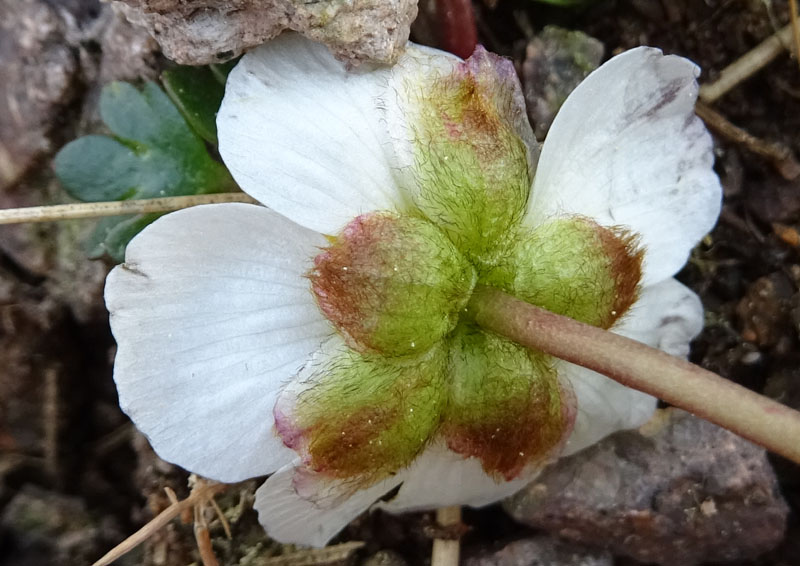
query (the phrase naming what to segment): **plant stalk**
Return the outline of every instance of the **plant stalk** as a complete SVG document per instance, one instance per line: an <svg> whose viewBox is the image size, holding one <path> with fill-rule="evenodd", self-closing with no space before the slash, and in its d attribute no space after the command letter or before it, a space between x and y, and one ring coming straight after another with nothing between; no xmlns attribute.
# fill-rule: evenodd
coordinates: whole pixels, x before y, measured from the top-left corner
<svg viewBox="0 0 800 566"><path fill-rule="evenodd" d="M458 538L452 539L446 539L436 538L433 543L431 566L458 566L459 562L460 548L460 542ZM461 521L461 506L442 507L436 511L436 518L438 526L445 528L457 526Z"/></svg>
<svg viewBox="0 0 800 566"><path fill-rule="evenodd" d="M652 395L710 421L795 462L800 464L800 412L751 391L700 367L628 338L591 326L532 305L491 287L477 286L467 308L478 325L527 347L539 350L559 358L598 372L627 386Z"/></svg>

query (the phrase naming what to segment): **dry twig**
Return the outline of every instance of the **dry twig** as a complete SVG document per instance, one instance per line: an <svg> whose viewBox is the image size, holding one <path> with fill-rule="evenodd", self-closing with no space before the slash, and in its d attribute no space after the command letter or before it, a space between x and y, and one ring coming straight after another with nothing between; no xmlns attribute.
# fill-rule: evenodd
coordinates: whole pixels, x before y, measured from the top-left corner
<svg viewBox="0 0 800 566"><path fill-rule="evenodd" d="M795 157L790 148L779 143L765 141L754 136L730 122L721 114L703 102L697 101L695 108L696 114L705 122L708 128L727 139L743 146L750 151L771 161L785 179L792 180L800 176L800 164Z"/></svg>
<svg viewBox="0 0 800 566"><path fill-rule="evenodd" d="M708 104L713 103L739 84L749 78L768 64L785 50L793 33L793 28L796 23L796 16L793 16L793 22L787 25L730 65L721 71L718 80L700 87L699 99Z"/></svg>
<svg viewBox="0 0 800 566"><path fill-rule="evenodd" d="M130 536L91 566L107 566L149 538L154 533L163 527L173 519L178 516L185 510L205 501L227 488L225 484L204 482L195 487L187 498L182 501L172 504L160 513L135 533Z"/></svg>

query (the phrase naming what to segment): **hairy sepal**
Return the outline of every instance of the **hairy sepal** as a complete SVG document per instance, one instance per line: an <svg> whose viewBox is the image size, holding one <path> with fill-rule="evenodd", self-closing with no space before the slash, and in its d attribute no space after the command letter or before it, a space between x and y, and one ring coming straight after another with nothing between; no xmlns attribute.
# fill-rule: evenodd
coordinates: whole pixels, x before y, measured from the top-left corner
<svg viewBox="0 0 800 566"><path fill-rule="evenodd" d="M307 497L321 496L325 484L330 492L341 494L364 488L388 477L410 464L427 444L439 425L444 397L444 371L446 363L446 350L442 344L415 358L388 358L384 356L359 353L347 347L337 339L332 339L333 346L328 346L302 370L298 378L281 393L274 410L277 432L288 447L296 451L303 461L295 476L296 487Z"/></svg>
<svg viewBox="0 0 800 566"><path fill-rule="evenodd" d="M511 62L487 52L480 45L469 59L456 65L450 74L433 78L408 77L406 82L420 81L424 84L407 84L405 90L409 99L407 116L414 155L413 167L416 183L412 191L413 202L421 213L439 226L472 262L491 264L520 220L529 196L535 158L536 145L526 118L520 85Z"/></svg>
<svg viewBox="0 0 800 566"><path fill-rule="evenodd" d="M316 300L326 316L344 336L350 345L360 351L377 353L390 356L400 356L424 352L454 328L460 311L468 300L475 281L475 271L443 233L427 220L382 212L359 216L349 224L330 246L315 258L315 266L310 276Z"/></svg>
<svg viewBox="0 0 800 566"><path fill-rule="evenodd" d="M592 325L607 329L623 316L637 299L642 273L643 252L635 236L621 228L601 226L589 218L574 216L549 221L531 230L522 230L506 259L484 277L484 281L533 304Z"/></svg>
<svg viewBox="0 0 800 566"><path fill-rule="evenodd" d="M450 339L448 365L449 392L441 431L450 449L466 457L478 457L485 472L498 481L509 481L532 469L539 468L557 453L570 432L574 418L574 402L568 387L562 387L549 357L541 353L528 350L504 338L485 332L470 324L461 324Z"/></svg>

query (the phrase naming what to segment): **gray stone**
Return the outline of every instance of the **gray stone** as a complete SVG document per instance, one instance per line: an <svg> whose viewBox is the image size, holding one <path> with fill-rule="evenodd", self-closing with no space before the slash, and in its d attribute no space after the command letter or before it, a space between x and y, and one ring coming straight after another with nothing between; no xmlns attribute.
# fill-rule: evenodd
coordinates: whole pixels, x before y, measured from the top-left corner
<svg viewBox="0 0 800 566"><path fill-rule="evenodd" d="M522 67L522 82L529 118L533 126L537 139L543 140L556 114L571 91L590 73L600 65L604 52L604 47L601 42L579 31L570 31L548 25L542 32L529 42L526 48L526 57Z"/></svg>
<svg viewBox="0 0 800 566"><path fill-rule="evenodd" d="M27 197L6 194L5 189L15 186L27 173L41 171L44 158L56 150L69 127L65 111L73 103L84 88L92 89L92 83L155 77L156 56L159 50L157 43L144 31L134 27L107 7L90 10L93 0L53 3L46 0L0 0L0 204L3 208L42 204L37 194ZM100 57L88 50L85 45L99 43L102 53Z"/></svg>
<svg viewBox="0 0 800 566"><path fill-rule="evenodd" d="M473 556L468 556L464 562L464 566L613 566L613 558L608 552L588 549L575 544L569 544L548 536L538 536L519 540L509 543L499 550L480 552Z"/></svg>
<svg viewBox="0 0 800 566"><path fill-rule="evenodd" d="M417 13L417 0L323 0L315 3L302 0L118 0L114 4L131 22L144 27L157 39L167 57L182 64L207 64L229 59L276 36L284 30L295 30L312 39L326 44L337 57L352 64L364 61L393 62L402 53L410 32L410 25Z"/></svg>
<svg viewBox="0 0 800 566"><path fill-rule="evenodd" d="M78 61L65 43L63 21L52 7L42 0L0 0L0 191L16 182L34 166L38 158L52 149L48 135L61 112L73 95Z"/></svg>
<svg viewBox="0 0 800 566"><path fill-rule="evenodd" d="M102 54L99 81L102 84L115 80L157 79L158 74L158 56L160 49L156 41L144 30L129 23L121 14L108 10L107 20L100 35L100 43Z"/></svg>
<svg viewBox="0 0 800 566"><path fill-rule="evenodd" d="M634 431L619 433L576 455L561 460L549 468L531 485L504 503L506 510L518 521L574 541L608 548L614 555L626 555L646 563L691 565L707 561L720 562L746 560L770 550L783 539L788 508L778 492L776 480L764 450L717 426L678 410L670 409L662 412L640 432Z"/></svg>

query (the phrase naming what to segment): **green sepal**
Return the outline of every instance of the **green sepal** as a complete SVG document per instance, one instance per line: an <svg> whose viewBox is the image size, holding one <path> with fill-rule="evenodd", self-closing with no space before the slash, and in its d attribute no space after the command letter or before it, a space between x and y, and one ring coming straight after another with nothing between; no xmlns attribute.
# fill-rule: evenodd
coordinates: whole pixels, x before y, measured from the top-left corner
<svg viewBox="0 0 800 566"><path fill-rule="evenodd" d="M571 428L568 396L563 397L552 359L544 354L529 350L497 335L485 332L470 323L462 323L449 338L448 383L449 393L441 428L441 432L450 449L466 457L478 457L485 472L500 480L508 481L517 477L525 470L542 465L560 445Z"/></svg>
<svg viewBox="0 0 800 566"><path fill-rule="evenodd" d="M346 480L353 489L370 485L393 474L410 464L432 438L439 424L444 395L443 385L446 351L442 344L415 358L392 358L371 354L364 354L345 348L318 365L312 359L313 373L297 385L299 391L290 386L285 389L275 405L276 429L286 445L300 453L308 470L330 480Z"/></svg>
<svg viewBox="0 0 800 566"><path fill-rule="evenodd" d="M240 56L222 63L218 63L212 64L208 67L220 84L225 85L229 74L238 63L241 58Z"/></svg>
<svg viewBox="0 0 800 566"><path fill-rule="evenodd" d="M355 349L393 356L401 356L426 351L455 327L460 312L468 300L475 281L475 271L453 244L436 226L424 219L387 213L373 213L356 217L331 244L316 257L310 277L316 300L323 312Z"/></svg>
<svg viewBox="0 0 800 566"><path fill-rule="evenodd" d="M462 253L479 268L483 265L493 265L501 251L507 247L524 212L531 187L534 155L537 149L525 112L524 98L512 63L479 47L468 60L458 64L451 74L417 85L408 80L409 107L406 112L413 142L415 187L411 196L417 211L445 232Z"/></svg>
<svg viewBox="0 0 800 566"><path fill-rule="evenodd" d="M551 221L531 230L521 229L516 242L503 262L481 278L481 283L495 286L525 301L562 315L602 328L609 328L624 314L637 298L643 253L632 235L620 229L603 227L585 217L569 217Z"/></svg>

